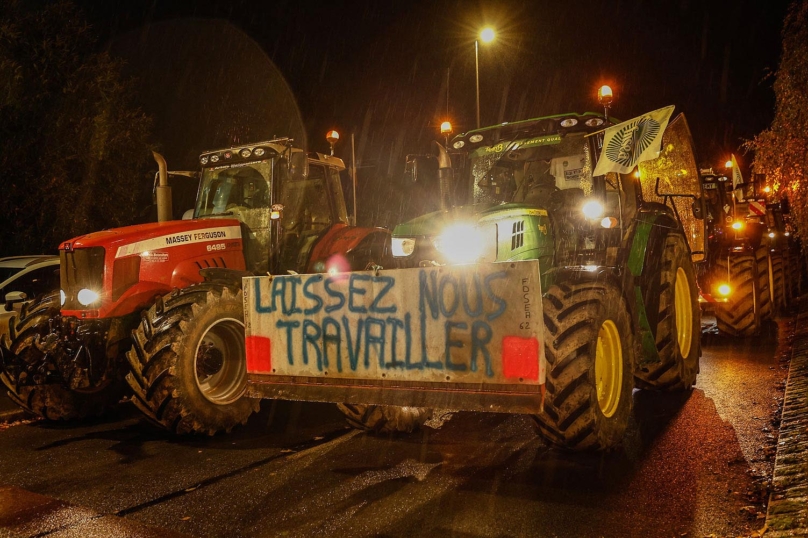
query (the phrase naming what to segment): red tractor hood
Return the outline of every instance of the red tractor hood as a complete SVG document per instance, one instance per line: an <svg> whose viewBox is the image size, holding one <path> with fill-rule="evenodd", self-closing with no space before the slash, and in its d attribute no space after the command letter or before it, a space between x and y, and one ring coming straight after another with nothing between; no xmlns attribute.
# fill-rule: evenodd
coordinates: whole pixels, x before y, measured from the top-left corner
<svg viewBox="0 0 808 538"><path fill-rule="evenodd" d="M83 235L62 243L58 249L65 250L102 246L108 251L112 250L114 256L119 257L186 243L205 242L218 239L217 234L224 238L233 236L227 231L240 226L238 219L195 219L143 224L101 231Z"/></svg>

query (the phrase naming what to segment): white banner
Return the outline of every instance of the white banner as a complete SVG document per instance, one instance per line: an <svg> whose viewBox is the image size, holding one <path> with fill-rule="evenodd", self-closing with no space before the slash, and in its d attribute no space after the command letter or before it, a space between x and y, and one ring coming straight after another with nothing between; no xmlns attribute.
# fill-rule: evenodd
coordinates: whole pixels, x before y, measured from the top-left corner
<svg viewBox="0 0 808 538"><path fill-rule="evenodd" d="M733 190L737 200L741 202L744 198L743 188L738 188L745 184L739 167L734 154L731 155L732 171L732 180Z"/></svg>
<svg viewBox="0 0 808 538"><path fill-rule="evenodd" d="M603 148L593 175L601 175L612 172L624 174L631 172L638 163L657 158L660 151L663 134L674 109L672 105L667 107L653 111L606 129L604 136Z"/></svg>
<svg viewBox="0 0 808 538"><path fill-rule="evenodd" d="M435 267L347 273L244 278L247 369L250 374L323 378L338 384L340 379L450 383L537 385L544 383L544 329L538 260L507 263L483 263L474 265Z"/></svg>

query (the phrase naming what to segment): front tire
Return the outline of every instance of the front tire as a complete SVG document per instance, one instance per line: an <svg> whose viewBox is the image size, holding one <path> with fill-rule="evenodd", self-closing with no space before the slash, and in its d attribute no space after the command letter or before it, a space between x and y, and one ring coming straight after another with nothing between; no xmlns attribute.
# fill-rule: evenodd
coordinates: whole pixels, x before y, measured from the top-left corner
<svg viewBox="0 0 808 538"><path fill-rule="evenodd" d="M543 301L546 342L547 374L544 412L535 416L541 436L552 445L574 450L601 450L614 448L620 445L631 415L633 382L632 369L634 342L633 331L625 299L620 288L609 282L578 282L553 285L548 290Z"/></svg>
<svg viewBox="0 0 808 538"><path fill-rule="evenodd" d="M60 295L58 290L35 298L21 310L19 321L13 319L8 322L10 331L3 343L3 362L0 366L0 380L7 390L8 397L26 411L48 420L71 420L100 415L116 405L125 395L124 385L120 376L113 373L111 379L98 388L79 391L69 389L57 365L57 355L62 352L58 339L58 333L54 332L60 323Z"/></svg>
<svg viewBox="0 0 808 538"><path fill-rule="evenodd" d="M246 365L243 306L240 289L228 287L220 283L203 283L170 293L144 313L141 323L133 333L133 347L126 355L131 370L126 378L135 395L133 402L153 422L177 434L202 433L210 435L229 431L238 424L244 424L252 413L258 410L259 400L246 397Z"/></svg>
<svg viewBox="0 0 808 538"><path fill-rule="evenodd" d="M677 234L671 234L666 238L660 275L658 320L656 331L656 345L660 361L654 368L648 371L638 370L635 374L643 388L670 390L680 390L690 388L695 382L699 367L700 341L700 312L695 272L684 237Z"/></svg>

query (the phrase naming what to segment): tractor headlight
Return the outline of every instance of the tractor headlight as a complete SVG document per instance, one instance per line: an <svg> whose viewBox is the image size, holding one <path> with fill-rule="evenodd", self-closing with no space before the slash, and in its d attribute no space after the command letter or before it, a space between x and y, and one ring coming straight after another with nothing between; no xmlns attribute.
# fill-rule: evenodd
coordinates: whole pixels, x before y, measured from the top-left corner
<svg viewBox="0 0 808 538"><path fill-rule="evenodd" d="M66 295L64 291L65 290L60 290L60 305L63 307L66 301Z"/></svg>
<svg viewBox="0 0 808 538"><path fill-rule="evenodd" d="M732 229L733 229L737 231L742 229L743 227L743 223L740 221L736 221L731 224Z"/></svg>
<svg viewBox="0 0 808 538"><path fill-rule="evenodd" d="M728 284L724 283L720 284L717 288L719 294L724 297L728 297L731 293L731 288Z"/></svg>
<svg viewBox="0 0 808 538"><path fill-rule="evenodd" d="M83 288L78 292L77 297L79 303L84 306L87 306L95 302L99 299L99 294L91 289Z"/></svg>
<svg viewBox="0 0 808 538"><path fill-rule="evenodd" d="M480 258L483 253L484 245L484 239L480 231L475 225L466 223L459 223L448 226L434 241L435 248L445 256L450 263L459 264L463 264L476 262Z"/></svg>
<svg viewBox="0 0 808 538"><path fill-rule="evenodd" d="M415 244L415 238L410 238L392 237L391 250L394 257L405 257L410 256L414 252Z"/></svg>
<svg viewBox="0 0 808 538"><path fill-rule="evenodd" d="M604 212L604 207L599 201L595 200L590 200L585 203L582 207L582 211L584 215L589 219L597 219L602 217Z"/></svg>

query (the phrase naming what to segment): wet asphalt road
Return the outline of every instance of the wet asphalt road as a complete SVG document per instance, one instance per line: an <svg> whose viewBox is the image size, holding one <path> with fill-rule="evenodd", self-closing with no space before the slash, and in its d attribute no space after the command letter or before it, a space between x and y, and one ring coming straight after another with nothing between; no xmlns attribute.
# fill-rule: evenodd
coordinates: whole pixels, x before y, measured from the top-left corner
<svg viewBox="0 0 808 538"><path fill-rule="evenodd" d="M230 436L211 438L171 438L141 420L127 405L115 416L71 426L35 423L0 429L0 486L11 486L73 504L57 518L30 516L24 525L0 517L0 536L79 536L112 534L101 522L114 521L152 526L157 537L165 530L196 536L605 536L747 536L763 526L766 479L771 473L777 429L773 423L787 366L780 360L776 327L761 338L729 340L711 336L705 339L697 388L687 397L635 391L635 419L627 435L623 452L607 455L570 455L546 448L536 435L528 417L490 414L454 413L438 428L402 436L373 436L347 429L333 405L268 401L250 423ZM788 321L780 323L780 333L787 335L791 329ZM26 502L18 490L10 490L20 504ZM94 528L86 524L87 518L99 522Z"/></svg>

